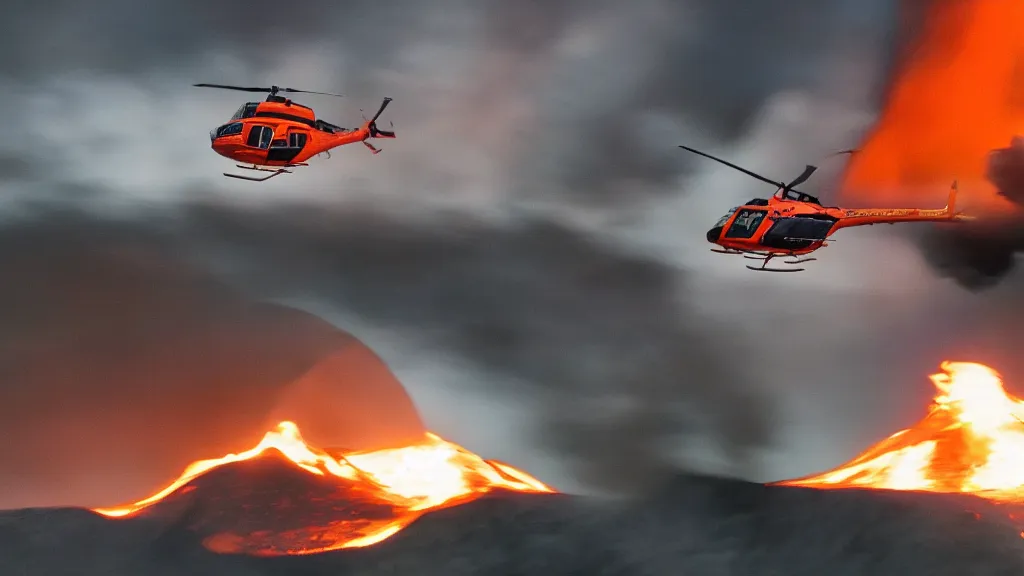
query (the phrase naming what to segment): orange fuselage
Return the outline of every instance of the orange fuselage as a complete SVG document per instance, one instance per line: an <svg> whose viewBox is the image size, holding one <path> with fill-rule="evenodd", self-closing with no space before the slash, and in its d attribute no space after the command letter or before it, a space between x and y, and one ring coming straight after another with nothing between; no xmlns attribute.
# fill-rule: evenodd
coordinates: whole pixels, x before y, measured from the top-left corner
<svg viewBox="0 0 1024 576"><path fill-rule="evenodd" d="M250 102L243 105L227 123L211 131L211 147L216 153L240 163L264 166L284 166L300 164L317 155L342 145L365 141L372 136L368 121L358 128L346 129L316 119L313 110L284 98L275 98L274 101Z"/></svg>
<svg viewBox="0 0 1024 576"><path fill-rule="evenodd" d="M733 209L720 219L707 233L707 240L728 250L783 255L804 255L823 247L830 235L843 228L884 223L893 224L903 222L948 222L967 218L954 212L955 186L950 192L949 202L944 209L897 208L893 209L850 209L822 206L815 198L797 193L802 199L793 199L774 196L768 200L756 199Z"/></svg>

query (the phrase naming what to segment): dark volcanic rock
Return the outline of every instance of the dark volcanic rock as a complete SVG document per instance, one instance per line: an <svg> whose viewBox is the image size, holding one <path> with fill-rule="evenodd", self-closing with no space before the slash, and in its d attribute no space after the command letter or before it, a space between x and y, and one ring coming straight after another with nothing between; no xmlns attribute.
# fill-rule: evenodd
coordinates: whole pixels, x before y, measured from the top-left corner
<svg viewBox="0 0 1024 576"><path fill-rule="evenodd" d="M328 474L314 475L292 463L276 450L270 450L254 459L220 466L196 478L155 504L140 511L139 517L164 521L169 525L193 532L207 547L214 551L268 555L300 552L332 546L376 533L396 520L416 517L416 513L407 513L405 508L393 505L377 485L360 479L352 480Z"/></svg>
<svg viewBox="0 0 1024 576"><path fill-rule="evenodd" d="M1024 573L1024 542L1001 508L973 498L925 494L867 491L826 491L766 486L713 478L681 477L648 498L631 501L607 501L560 495L502 494L429 514L390 539L372 547L309 556L261 558L213 554L180 522L147 518L120 521L104 520L80 510L16 511L0 516L0 574L42 576L73 575L291 576L405 574L413 576L477 574L698 575L928 575L1019 575Z"/></svg>

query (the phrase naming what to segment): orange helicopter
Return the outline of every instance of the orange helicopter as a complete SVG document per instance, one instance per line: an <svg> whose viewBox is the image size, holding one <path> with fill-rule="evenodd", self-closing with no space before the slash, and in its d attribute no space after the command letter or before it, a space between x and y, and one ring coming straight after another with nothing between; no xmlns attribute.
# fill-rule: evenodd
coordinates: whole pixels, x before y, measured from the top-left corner
<svg viewBox="0 0 1024 576"><path fill-rule="evenodd" d="M381 152L366 140L370 138L397 138L393 131L380 130L375 123L392 99L385 97L377 113L358 128L350 129L341 127L316 118L312 109L277 94L280 92L314 94L343 97L339 94L301 90L284 87L243 87L215 84L200 83L192 86L252 92L269 92L264 102L247 102L238 109L228 122L210 132L211 146L216 153L236 161L239 168L271 173L261 178L225 173L226 177L261 182L278 175L292 173L288 168L308 166L306 161L314 156L325 153L338 146L361 142L374 154Z"/></svg>
<svg viewBox="0 0 1024 576"><path fill-rule="evenodd" d="M742 206L735 207L719 219L706 235L707 241L723 248L711 250L717 253L741 255L748 259L761 261L760 266L746 266L750 270L773 272L800 272L805 268L768 268L767 264L774 258L802 256L815 251L834 241L830 236L840 229L857 226L906 222L958 222L974 219L955 211L957 181L952 182L946 207L942 209L850 209L823 206L818 198L798 191L793 188L806 181L817 170L817 166L807 165L804 171L789 183L773 181L761 175L701 151L680 145L682 149L716 161L759 180L780 187L770 199L754 198ZM794 265L817 260L813 257L784 261L785 264Z"/></svg>

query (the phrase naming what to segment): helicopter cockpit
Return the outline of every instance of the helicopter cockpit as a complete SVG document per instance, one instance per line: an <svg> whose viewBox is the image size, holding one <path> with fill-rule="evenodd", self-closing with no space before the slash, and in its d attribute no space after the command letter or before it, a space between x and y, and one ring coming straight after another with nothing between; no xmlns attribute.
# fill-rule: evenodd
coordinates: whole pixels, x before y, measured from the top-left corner
<svg viewBox="0 0 1024 576"><path fill-rule="evenodd" d="M738 206L732 208L716 222L712 228L707 233L707 240L712 243L716 243L720 236L725 224L740 207Z"/></svg>

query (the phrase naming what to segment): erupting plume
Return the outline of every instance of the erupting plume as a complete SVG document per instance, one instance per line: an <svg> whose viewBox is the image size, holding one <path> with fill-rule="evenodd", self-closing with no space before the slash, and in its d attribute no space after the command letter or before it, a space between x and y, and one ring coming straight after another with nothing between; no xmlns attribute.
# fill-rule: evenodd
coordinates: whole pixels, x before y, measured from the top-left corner
<svg viewBox="0 0 1024 576"><path fill-rule="evenodd" d="M919 37L911 42L892 85L877 125L852 159L843 180L842 194L849 201L876 205L939 202L949 182L959 178L965 207L969 212L1007 210L1011 205L986 178L986 163L990 151L1008 146L1015 135L1024 135L1024 2L1017 0L966 0L951 2L931 1Z"/></svg>
<svg viewBox="0 0 1024 576"><path fill-rule="evenodd" d="M472 453L431 433L421 443L409 447L360 453L335 454L305 444L295 423L284 421L266 435L256 447L244 452L192 463L175 482L151 496L129 505L93 511L109 517L122 518L146 514L175 518L202 537L204 545L215 552L263 555L304 554L371 545L395 534L425 512L474 499L485 493L500 489L525 492L554 492L536 479L505 464L484 460Z"/></svg>
<svg viewBox="0 0 1024 576"><path fill-rule="evenodd" d="M913 427L900 431L872 447L850 462L829 472L780 484L821 488L869 488L974 494L1001 503L1024 503L1024 401L1006 394L999 374L986 366L974 363L944 362L941 373L930 377L938 391L927 416Z"/></svg>

